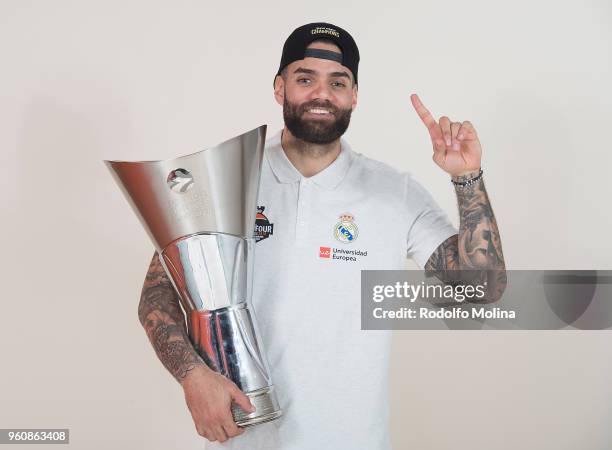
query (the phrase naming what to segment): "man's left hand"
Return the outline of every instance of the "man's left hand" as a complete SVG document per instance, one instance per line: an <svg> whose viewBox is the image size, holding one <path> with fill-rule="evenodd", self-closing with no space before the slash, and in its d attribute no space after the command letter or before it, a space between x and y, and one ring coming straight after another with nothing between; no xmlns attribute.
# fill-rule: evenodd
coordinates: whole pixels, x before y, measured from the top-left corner
<svg viewBox="0 0 612 450"><path fill-rule="evenodd" d="M417 113L429 131L433 146L433 160L442 169L453 177L457 177L478 171L481 166L481 157L482 149L475 128L469 121L453 122L446 116L441 116L438 122L425 107L416 94L412 94L410 98Z"/></svg>

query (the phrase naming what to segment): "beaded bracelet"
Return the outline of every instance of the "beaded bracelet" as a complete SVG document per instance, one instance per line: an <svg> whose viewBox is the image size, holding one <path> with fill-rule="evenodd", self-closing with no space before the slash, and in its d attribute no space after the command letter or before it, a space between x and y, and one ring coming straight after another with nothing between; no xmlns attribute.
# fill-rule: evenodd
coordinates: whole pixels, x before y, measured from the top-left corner
<svg viewBox="0 0 612 450"><path fill-rule="evenodd" d="M451 183L452 183L456 186L461 187L465 187L469 186L473 184L482 178L483 173L483 169L479 169L479 174L473 178L470 179L465 181L458 182L451 179Z"/></svg>

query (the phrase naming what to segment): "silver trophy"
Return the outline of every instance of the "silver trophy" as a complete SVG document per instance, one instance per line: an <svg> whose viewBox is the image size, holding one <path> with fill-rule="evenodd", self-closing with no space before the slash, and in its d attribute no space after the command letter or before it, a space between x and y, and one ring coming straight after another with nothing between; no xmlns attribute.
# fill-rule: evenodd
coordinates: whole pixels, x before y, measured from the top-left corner
<svg viewBox="0 0 612 450"><path fill-rule="evenodd" d="M212 368L232 380L250 399L256 410L248 414L236 405L232 405L232 414L238 426L248 426L276 419L281 415L265 356L261 348L258 329L251 304L254 238L257 199L266 129L264 125L209 149L171 160L130 162L122 161L104 161L153 241L161 262L179 295L187 320L189 336L196 350Z"/></svg>

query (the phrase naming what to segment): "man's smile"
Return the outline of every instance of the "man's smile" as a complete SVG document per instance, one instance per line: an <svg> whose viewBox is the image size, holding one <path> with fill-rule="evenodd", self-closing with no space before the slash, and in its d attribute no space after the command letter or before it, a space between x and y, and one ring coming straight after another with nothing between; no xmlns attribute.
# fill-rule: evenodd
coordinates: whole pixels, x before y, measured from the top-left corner
<svg viewBox="0 0 612 450"><path fill-rule="evenodd" d="M305 110L303 116L310 118L320 119L333 118L334 114L330 109L318 107L310 108Z"/></svg>
<svg viewBox="0 0 612 450"><path fill-rule="evenodd" d="M321 108L312 108L307 110L307 112L314 114L323 115L331 114L331 112L329 110Z"/></svg>

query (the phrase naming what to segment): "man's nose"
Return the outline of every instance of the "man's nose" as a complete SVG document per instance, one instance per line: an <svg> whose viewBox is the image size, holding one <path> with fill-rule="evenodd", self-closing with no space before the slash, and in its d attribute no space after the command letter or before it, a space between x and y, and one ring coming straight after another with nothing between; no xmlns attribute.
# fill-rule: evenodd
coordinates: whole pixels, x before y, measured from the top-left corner
<svg viewBox="0 0 612 450"><path fill-rule="evenodd" d="M315 88L312 93L315 99L329 99L332 97L332 93L329 84L324 82L319 82L315 87Z"/></svg>

